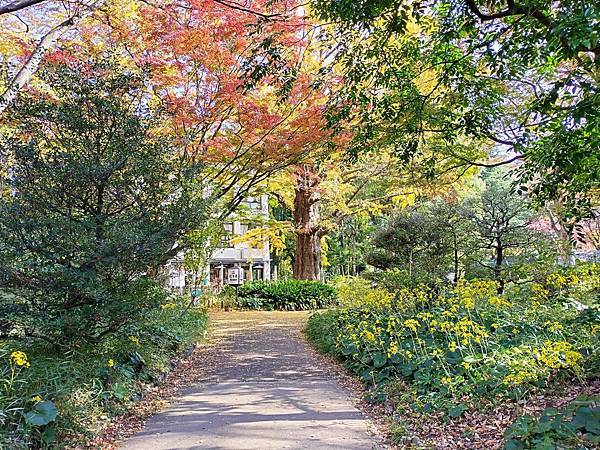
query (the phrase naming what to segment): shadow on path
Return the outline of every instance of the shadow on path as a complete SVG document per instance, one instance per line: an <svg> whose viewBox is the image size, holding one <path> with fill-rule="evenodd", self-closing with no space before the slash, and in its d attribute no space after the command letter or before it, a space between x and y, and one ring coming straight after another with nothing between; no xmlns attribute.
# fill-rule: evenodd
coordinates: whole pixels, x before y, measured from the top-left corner
<svg viewBox="0 0 600 450"><path fill-rule="evenodd" d="M150 419L143 430L128 440L122 448L126 450L159 449L368 449L377 448L376 439L368 432L368 423L355 407L348 395L309 352L299 333L306 317L305 313L259 312L217 314L213 318L214 336L218 339L214 349L217 354L216 363L206 369L206 381L182 391L174 404Z"/></svg>

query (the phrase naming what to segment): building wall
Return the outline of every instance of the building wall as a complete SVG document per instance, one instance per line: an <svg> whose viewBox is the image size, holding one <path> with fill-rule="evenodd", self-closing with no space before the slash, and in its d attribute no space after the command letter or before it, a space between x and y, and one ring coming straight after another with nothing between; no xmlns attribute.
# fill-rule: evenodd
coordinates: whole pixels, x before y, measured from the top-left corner
<svg viewBox="0 0 600 450"><path fill-rule="evenodd" d="M263 244L259 249L254 247L245 242L232 244L228 243L215 250L207 265L205 282L220 287L228 283L228 270L235 270L240 271L244 282L260 279L271 280L271 274L270 244L266 238ZM183 265L183 255L173 259L167 267L169 285L171 289L182 293L191 282L192 274L186 274ZM268 195L246 199L242 204L250 211L249 216L262 217L268 217ZM247 227L247 222L232 220L223 224L231 224L232 238L243 235Z"/></svg>

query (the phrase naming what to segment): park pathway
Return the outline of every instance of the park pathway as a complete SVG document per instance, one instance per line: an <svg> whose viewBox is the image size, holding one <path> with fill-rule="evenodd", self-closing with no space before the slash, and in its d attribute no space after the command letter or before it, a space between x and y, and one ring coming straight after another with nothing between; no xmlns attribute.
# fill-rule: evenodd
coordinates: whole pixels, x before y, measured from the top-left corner
<svg viewBox="0 0 600 450"><path fill-rule="evenodd" d="M212 315L213 339L217 342L207 351L215 353L208 360L205 381L183 390L170 407L152 417L143 429L124 443L123 450L180 449L357 449L366 450L378 448L377 440L368 429L368 423L354 405L349 395L303 341L300 332L308 314L300 312L235 312Z"/></svg>

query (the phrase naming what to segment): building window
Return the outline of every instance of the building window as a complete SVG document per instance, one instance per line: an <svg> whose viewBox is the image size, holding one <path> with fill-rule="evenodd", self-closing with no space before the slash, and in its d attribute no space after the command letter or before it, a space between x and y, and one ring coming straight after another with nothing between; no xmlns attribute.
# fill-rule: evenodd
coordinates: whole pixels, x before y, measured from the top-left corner
<svg viewBox="0 0 600 450"><path fill-rule="evenodd" d="M225 223L223 224L224 232L223 236L221 238L221 247L225 248L229 248L233 247L231 240L233 237L233 223L228 222L230 223Z"/></svg>
<svg viewBox="0 0 600 450"><path fill-rule="evenodd" d="M240 236L243 236L249 232L249 231L254 229L257 228L257 225L249 223L240 223Z"/></svg>
<svg viewBox="0 0 600 450"><path fill-rule="evenodd" d="M261 211L262 209L262 205L261 198L259 197L247 197L245 201L252 212L253 211Z"/></svg>

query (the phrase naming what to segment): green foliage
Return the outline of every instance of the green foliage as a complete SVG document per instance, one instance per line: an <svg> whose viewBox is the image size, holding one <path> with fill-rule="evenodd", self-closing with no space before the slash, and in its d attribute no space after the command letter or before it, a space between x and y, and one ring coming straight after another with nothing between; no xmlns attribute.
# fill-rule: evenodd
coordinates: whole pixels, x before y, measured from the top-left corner
<svg viewBox="0 0 600 450"><path fill-rule="evenodd" d="M259 281L243 284L239 289L239 302L240 306L254 309L303 310L322 308L331 305L335 299L335 289L331 286L318 281L304 280L295 280L294 279L270 282L264 281Z"/></svg>
<svg viewBox="0 0 600 450"><path fill-rule="evenodd" d="M541 283L511 288L503 295L497 294L497 284L492 281L461 281L455 288L441 292L424 286L412 289L402 288L394 292L380 287L372 288L368 282L348 280L348 289L338 286L342 308L311 316L306 333L319 349L336 355L377 392L391 380L400 378L414 387L412 408L423 411L433 408L446 410L450 418L460 415L478 399L511 396L521 397L534 389L538 389L576 377L597 376L597 363L600 347L597 339L598 322L587 318L597 306L600 278L600 271L595 265L577 267L570 275L551 274ZM583 307L567 306L566 298L577 298Z"/></svg>
<svg viewBox="0 0 600 450"><path fill-rule="evenodd" d="M26 422L30 425L37 426L37 427L46 425L55 420L58 414L56 406L53 402L49 401L41 401L36 403L33 407L33 409L25 414L25 418Z"/></svg>
<svg viewBox="0 0 600 450"><path fill-rule="evenodd" d="M521 189L532 193L539 202L562 199L568 206L563 213L569 217L590 213L590 199L600 180L599 166L600 128L598 70L600 55L600 34L597 30L600 8L597 1L587 0L482 2L462 0L428 0L416 2L401 0L313 0L312 5L320 18L334 24L324 36L332 51L334 64L344 72L345 85L339 94L340 103L332 102L332 127L349 118L355 126L354 152L362 152L366 149L393 148L408 160L432 150L425 175L432 178L446 170L448 161L465 167L486 157L483 147L488 142L505 150L503 160L523 157L524 163L519 168Z"/></svg>
<svg viewBox="0 0 600 450"><path fill-rule="evenodd" d="M147 310L143 321L129 324L99 344L82 344L66 352L57 352L52 347L38 343L23 347L9 341L0 342L0 446L13 449L40 448L53 448L56 443L81 445L96 436L113 416L126 411L153 384L160 383L179 356L206 333L207 321L206 313L194 308L187 310L188 298L171 298L166 304Z"/></svg>
<svg viewBox="0 0 600 450"><path fill-rule="evenodd" d="M405 270L394 269L374 272L368 272L363 274L364 278L370 280L377 285L392 291L397 291L404 288L413 289L425 285L437 291L440 291L449 285L449 281L439 276L427 274L429 273L410 274Z"/></svg>
<svg viewBox="0 0 600 450"><path fill-rule="evenodd" d="M538 218L527 201L513 193L513 180L504 169L485 170L481 178L482 189L474 189L464 198L453 203L439 199L428 202L418 202L416 206L394 213L380 230L375 232L371 242L373 248L366 254L366 262L383 271L365 275L375 281L413 287L423 284L430 286L442 284L450 278L455 282L461 277L474 278L491 278L497 280L501 290L507 281L525 278L537 269L551 265L556 257L556 246L549 236L529 227Z"/></svg>
<svg viewBox="0 0 600 450"><path fill-rule="evenodd" d="M471 246L467 259L466 276L492 278L496 280L502 289L507 280L525 278L526 270L531 270L537 265L550 266L556 258L556 253L548 236L529 227L536 217L526 199L514 194L512 185L514 181L506 171L496 169L483 172L482 180L485 186L481 193L471 195L463 203L462 214L470 223L472 238L477 244Z"/></svg>
<svg viewBox="0 0 600 450"><path fill-rule="evenodd" d="M0 199L0 316L0 333L3 337L44 339L58 346L82 342L96 342L141 316L164 300L165 293L152 276L169 257L175 242L186 232L203 225L208 211L199 181L202 164L189 161L171 142L155 131L162 113L148 108L143 77L124 71L110 61L95 63L47 66L39 74L51 95L23 95L12 110L10 126L2 130L1 145L12 158L8 187L13 195Z"/></svg>
<svg viewBox="0 0 600 450"><path fill-rule="evenodd" d="M546 449L550 450L557 449L589 449L596 448L600 443L600 396L593 398L578 398L562 409L549 408L543 411L539 417L521 416L505 431L505 450Z"/></svg>
<svg viewBox="0 0 600 450"><path fill-rule="evenodd" d="M386 226L377 232L372 239L372 243L375 248L367 255L366 262L375 267L384 270L394 268L402 269L410 275L416 275L429 274L440 275L448 272L452 250L452 238L449 232L447 221L439 215L417 210L403 210L392 216Z"/></svg>
<svg viewBox="0 0 600 450"><path fill-rule="evenodd" d="M334 310L329 310L327 311L313 314L308 321L305 330L305 332L312 344L320 351L324 353L336 353L336 341L338 322L338 312Z"/></svg>
<svg viewBox="0 0 600 450"><path fill-rule="evenodd" d="M328 234L327 243L327 260L328 264L326 268L328 274L333 275L351 275L355 276L362 272L366 269L366 265L365 256L369 247L369 240L374 228L373 223L379 218L370 218L352 215L342 219L337 227Z"/></svg>

